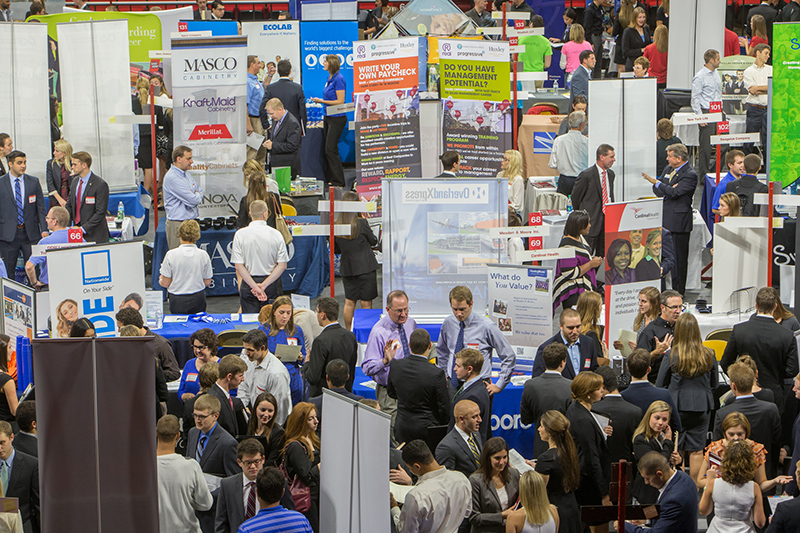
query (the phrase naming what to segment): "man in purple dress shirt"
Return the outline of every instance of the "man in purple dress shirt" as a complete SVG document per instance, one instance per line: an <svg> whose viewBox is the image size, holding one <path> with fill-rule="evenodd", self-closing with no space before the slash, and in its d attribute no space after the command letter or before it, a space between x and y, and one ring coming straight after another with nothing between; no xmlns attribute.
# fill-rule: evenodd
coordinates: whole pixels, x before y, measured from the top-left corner
<svg viewBox="0 0 800 533"><path fill-rule="evenodd" d="M394 429L397 407L397 400L390 397L387 391L387 383L391 359L407 357L411 354L408 342L411 334L417 327L416 322L409 317L408 297L404 291L397 290L389 293L386 299L386 315L377 322L370 333L361 367L364 373L377 383L376 396L382 411L391 415L391 431L390 435L394 435ZM396 350L390 350L395 343L399 343Z"/></svg>

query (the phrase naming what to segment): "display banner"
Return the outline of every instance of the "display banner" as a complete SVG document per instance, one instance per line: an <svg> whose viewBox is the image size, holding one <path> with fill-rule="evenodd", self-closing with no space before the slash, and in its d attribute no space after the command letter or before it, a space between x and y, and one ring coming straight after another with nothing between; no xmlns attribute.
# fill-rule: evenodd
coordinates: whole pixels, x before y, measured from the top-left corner
<svg viewBox="0 0 800 533"><path fill-rule="evenodd" d="M35 323L36 318L35 303L35 291L29 287L2 277L3 323L3 332L13 340L8 349L15 350L17 336L22 336L33 339L36 330Z"/></svg>
<svg viewBox="0 0 800 533"><path fill-rule="evenodd" d="M312 97L322 97L323 90L330 75L321 65L328 54L336 54L340 61L340 72L343 76L346 84L345 93L345 103L352 102L353 84L353 42L358 40L358 23L354 21L334 21L320 22L300 22L300 52L302 60L302 83L308 106ZM346 127L340 139L338 148L342 161L355 161L355 134ZM319 123L325 107L313 107L318 105L314 104L309 108L319 110ZM354 120L354 115L352 111L346 115L349 121ZM316 122L312 117L312 111L309 109L309 123Z"/></svg>
<svg viewBox="0 0 800 533"><path fill-rule="evenodd" d="M612 355L617 353L613 346L613 340L618 339L620 330L631 330L633 322L638 312L638 293L643 287L653 286L660 289L660 279L662 236L662 218L663 200L657 199L608 204L605 213L605 241L606 245L605 266L605 340Z"/></svg>
<svg viewBox="0 0 800 533"><path fill-rule="evenodd" d="M506 180L461 178L453 179L387 179L382 182L384 209L389 214L383 217L384 230L383 285L384 294L397 289L406 290L415 315L450 315L448 295L453 286L464 285L472 290L475 312L483 312L487 304L487 263L506 263L507 256L505 239L491 239L490 227L506 227L508 189Z"/></svg>
<svg viewBox="0 0 800 533"><path fill-rule="evenodd" d="M143 242L135 241L49 251L47 255L50 289L51 337L68 337L71 326L80 317L89 318L94 324L97 337L110 337L115 335L116 329L115 315L125 298L135 293L143 302L140 311L146 319L146 303L142 300L145 290Z"/></svg>
<svg viewBox="0 0 800 533"><path fill-rule="evenodd" d="M360 41L353 44L354 64L356 163L356 189L362 199L376 202L381 205L381 180L386 177L421 177L420 115L419 111L419 77L418 38ZM380 207L372 216L379 217L382 213Z"/></svg>
<svg viewBox="0 0 800 533"><path fill-rule="evenodd" d="M474 100L487 100L497 102L510 99L510 77L509 46L507 42L454 39L439 39L440 84L442 97L451 96L455 99Z"/></svg>
<svg viewBox="0 0 800 533"><path fill-rule="evenodd" d="M749 94L744 85L744 70L753 64L755 57L742 55L724 57L721 59L720 66L716 69L722 78L722 99L723 111L729 120L731 115L746 115L746 109L744 102Z"/></svg>
<svg viewBox="0 0 800 533"><path fill-rule="evenodd" d="M248 37L247 51L249 55L255 55L266 64L273 61L276 65L280 60L285 59L290 61L293 70L292 77L294 82L301 83L300 36L300 21L278 20L280 21L259 21L242 23L242 34ZM273 76L272 83L276 82L279 78L277 73Z"/></svg>
<svg viewBox="0 0 800 533"><path fill-rule="evenodd" d="M43 190L47 190L46 175L46 162L51 159L50 114L42 111L49 108L48 71L44 66L48 64L48 48L46 28L42 25L34 24L8 24L2 26L0 33L0 46L6 52L0 56L0 71L4 73L0 80L0 99L7 104L0 108L0 124L3 124L3 131L10 135L15 147L20 147L27 156L27 173L39 178Z"/></svg>
<svg viewBox="0 0 800 533"><path fill-rule="evenodd" d="M516 265L488 265L488 304L489 316L516 351L518 370L527 371L526 365L532 367L533 361L537 348L552 336L553 327L552 320L552 298L553 270L546 268L534 268Z"/></svg>
<svg viewBox="0 0 800 533"><path fill-rule="evenodd" d="M199 207L199 217L227 216L238 210L240 199L246 192L242 180L242 167L246 160L246 127L247 37L234 36L184 39L172 40L174 146L185 145L192 148L194 161L191 172L204 191L204 198Z"/></svg>
<svg viewBox="0 0 800 533"><path fill-rule="evenodd" d="M769 153L770 159L769 174L770 180L779 182L784 188L794 183L800 176L800 154L796 148L800 142L800 124L797 120L797 109L796 94L800 79L800 23L778 23L773 26L773 69L771 97L771 127L769 141Z"/></svg>
<svg viewBox="0 0 800 533"><path fill-rule="evenodd" d="M182 32L189 32L191 33L203 31L211 31L213 37L234 36L238 35L238 26L236 21L232 20L185 20L179 22L178 29Z"/></svg>

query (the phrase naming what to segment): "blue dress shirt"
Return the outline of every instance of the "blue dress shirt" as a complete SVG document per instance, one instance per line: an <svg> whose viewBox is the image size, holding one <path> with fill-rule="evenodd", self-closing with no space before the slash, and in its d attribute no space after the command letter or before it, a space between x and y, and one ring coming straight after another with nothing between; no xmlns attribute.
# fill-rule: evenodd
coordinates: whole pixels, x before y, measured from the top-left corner
<svg viewBox="0 0 800 533"><path fill-rule="evenodd" d="M247 75L247 103L248 115L258 117L259 115L259 108L264 95L264 89L261 83L258 81L257 76L248 72Z"/></svg>
<svg viewBox="0 0 800 533"><path fill-rule="evenodd" d="M43 238L39 241L38 245L56 244L69 243L67 228L62 230L58 230ZM46 285L49 283L49 279L46 256L32 256L28 260L35 265L40 264L41 266L39 281Z"/></svg>
<svg viewBox="0 0 800 533"><path fill-rule="evenodd" d="M710 102L721 101L722 95L722 86L721 79L718 72L709 70L705 65L700 70L694 77L692 81L691 98L691 106L695 114L702 114L702 109L709 109Z"/></svg>
<svg viewBox="0 0 800 533"><path fill-rule="evenodd" d="M580 372L583 368L581 364L580 341L580 336L574 344L570 345L566 338L561 334L562 341L566 345L571 362L576 375Z"/></svg>
<svg viewBox="0 0 800 533"><path fill-rule="evenodd" d="M203 191L189 173L181 170L173 165L164 177L163 190L165 209L168 220L181 221L198 218L198 206L203 202Z"/></svg>

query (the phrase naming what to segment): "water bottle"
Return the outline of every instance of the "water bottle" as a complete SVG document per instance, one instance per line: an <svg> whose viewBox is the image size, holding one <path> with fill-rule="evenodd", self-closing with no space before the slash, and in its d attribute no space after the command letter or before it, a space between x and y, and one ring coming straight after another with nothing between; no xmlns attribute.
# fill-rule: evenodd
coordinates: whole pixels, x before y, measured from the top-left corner
<svg viewBox="0 0 800 533"><path fill-rule="evenodd" d="M559 89L559 83L557 78L553 83L553 91L557 93Z"/></svg>
<svg viewBox="0 0 800 533"><path fill-rule="evenodd" d="M571 196L568 196L567 204L566 208L567 214L571 213L573 210L573 208L571 200Z"/></svg>
<svg viewBox="0 0 800 533"><path fill-rule="evenodd" d="M117 229L121 229L122 227L125 216L125 214L123 202L120 201L118 205L117 215L115 223Z"/></svg>
<svg viewBox="0 0 800 533"><path fill-rule="evenodd" d="M162 329L163 325L163 311L160 307L156 309L156 329Z"/></svg>

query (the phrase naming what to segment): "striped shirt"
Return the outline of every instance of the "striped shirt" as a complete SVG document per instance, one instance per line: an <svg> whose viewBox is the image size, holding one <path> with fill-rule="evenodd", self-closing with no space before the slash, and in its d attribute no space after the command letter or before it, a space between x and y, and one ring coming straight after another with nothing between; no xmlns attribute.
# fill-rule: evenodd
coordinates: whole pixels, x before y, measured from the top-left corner
<svg viewBox="0 0 800 533"><path fill-rule="evenodd" d="M280 504L274 507L261 509L254 517L242 523L238 530L238 533L314 533L308 520L301 513L283 508Z"/></svg>

